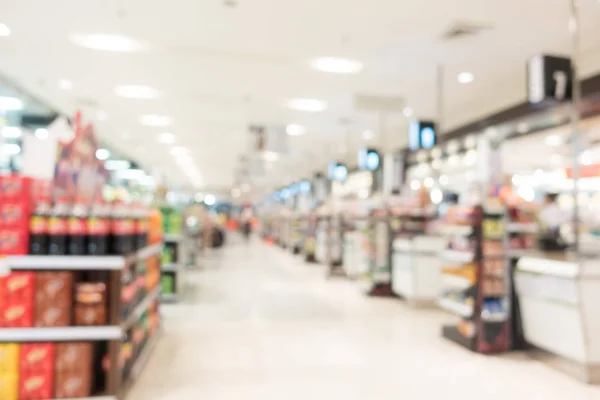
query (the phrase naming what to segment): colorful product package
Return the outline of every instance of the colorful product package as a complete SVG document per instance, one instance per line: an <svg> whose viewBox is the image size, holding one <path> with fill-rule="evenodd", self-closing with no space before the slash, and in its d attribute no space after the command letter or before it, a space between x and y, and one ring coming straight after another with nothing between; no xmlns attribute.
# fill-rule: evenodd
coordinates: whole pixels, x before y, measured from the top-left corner
<svg viewBox="0 0 600 400"><path fill-rule="evenodd" d="M8 374L0 374L0 399L5 400L19 400L18 393L18 377L16 374L12 375Z"/></svg>
<svg viewBox="0 0 600 400"><path fill-rule="evenodd" d="M52 343L28 343L20 345L19 366L21 372L28 372L35 371L39 372L46 371L50 371L54 369L55 359L55 345Z"/></svg>
<svg viewBox="0 0 600 400"><path fill-rule="evenodd" d="M55 393L54 398L59 399L65 399L86 398L91 395L91 384L92 382L91 369L85 370L77 370L57 371L55 377Z"/></svg>
<svg viewBox="0 0 600 400"><path fill-rule="evenodd" d="M19 392L18 396L19 400L44 400L53 398L54 374L54 369L46 371L21 371L19 378Z"/></svg>
<svg viewBox="0 0 600 400"><path fill-rule="evenodd" d="M93 356L93 347L92 343L86 342L71 342L67 343L56 343L56 352L55 369L60 372L67 371L76 371L80 370L91 371Z"/></svg>
<svg viewBox="0 0 600 400"><path fill-rule="evenodd" d="M24 228L10 228L0 227L0 255L23 255L28 253L28 236L27 226Z"/></svg>
<svg viewBox="0 0 600 400"><path fill-rule="evenodd" d="M8 343L4 344L0 344L0 375L17 375L18 371L19 363L19 345L14 343Z"/></svg>

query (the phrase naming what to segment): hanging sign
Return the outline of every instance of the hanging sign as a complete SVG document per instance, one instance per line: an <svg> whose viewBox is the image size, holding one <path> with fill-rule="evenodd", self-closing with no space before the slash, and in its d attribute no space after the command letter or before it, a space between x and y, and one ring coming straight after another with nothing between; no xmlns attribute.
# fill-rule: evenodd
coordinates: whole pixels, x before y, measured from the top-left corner
<svg viewBox="0 0 600 400"><path fill-rule="evenodd" d="M369 148L364 148L358 151L358 168L364 170L374 171L378 170L381 164L381 158L379 154L375 149Z"/></svg>
<svg viewBox="0 0 600 400"><path fill-rule="evenodd" d="M409 149L412 151L416 151L420 149L431 149L437 144L437 136L434 122L428 121L413 120L409 126Z"/></svg>
<svg viewBox="0 0 600 400"><path fill-rule="evenodd" d="M539 55L529 59L527 67L527 83L528 99L529 103L533 105L558 103L572 100L573 80L572 62L570 58L545 55Z"/></svg>

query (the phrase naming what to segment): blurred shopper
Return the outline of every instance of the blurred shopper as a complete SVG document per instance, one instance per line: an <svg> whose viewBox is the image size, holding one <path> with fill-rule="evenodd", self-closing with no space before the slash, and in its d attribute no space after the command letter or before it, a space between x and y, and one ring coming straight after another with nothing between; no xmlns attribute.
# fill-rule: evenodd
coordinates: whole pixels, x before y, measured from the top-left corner
<svg viewBox="0 0 600 400"><path fill-rule="evenodd" d="M240 220L242 228L242 231L247 240L250 238L250 235L252 231L252 209L250 206L246 206L242 211L240 216Z"/></svg>
<svg viewBox="0 0 600 400"><path fill-rule="evenodd" d="M544 250L552 251L563 250L566 248L564 241L561 236L560 230L561 226L567 222L567 216L558 203L558 193L547 193L545 197L544 202L539 213L539 219L541 231L540 234L540 247Z"/></svg>

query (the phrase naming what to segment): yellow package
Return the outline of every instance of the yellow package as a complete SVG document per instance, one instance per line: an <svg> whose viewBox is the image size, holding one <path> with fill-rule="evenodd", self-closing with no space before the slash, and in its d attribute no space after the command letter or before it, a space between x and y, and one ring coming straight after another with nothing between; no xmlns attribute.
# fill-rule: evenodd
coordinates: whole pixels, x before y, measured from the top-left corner
<svg viewBox="0 0 600 400"><path fill-rule="evenodd" d="M5 400L18 400L18 379L17 375L6 375L0 374L0 399Z"/></svg>
<svg viewBox="0 0 600 400"><path fill-rule="evenodd" d="M18 375L19 344L12 344L0 344L0 375ZM1 396L0 399L4 399Z"/></svg>

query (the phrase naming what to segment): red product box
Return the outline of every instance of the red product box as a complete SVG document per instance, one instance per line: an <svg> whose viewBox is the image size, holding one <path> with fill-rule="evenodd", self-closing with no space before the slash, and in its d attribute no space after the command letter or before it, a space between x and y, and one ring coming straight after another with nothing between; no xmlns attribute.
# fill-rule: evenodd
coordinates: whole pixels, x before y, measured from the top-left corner
<svg viewBox="0 0 600 400"><path fill-rule="evenodd" d="M30 179L24 177L16 174L6 175L0 176L0 198L5 200L14 199L16 200L21 199L29 199L29 193Z"/></svg>
<svg viewBox="0 0 600 400"><path fill-rule="evenodd" d="M13 272L6 277L4 284L5 295L8 302L11 303L15 302L19 300L28 299L33 300L35 288L35 272Z"/></svg>
<svg viewBox="0 0 600 400"><path fill-rule="evenodd" d="M7 228L15 227L19 228L27 229L29 221L29 216L30 210L28 205L21 201L2 201L0 204L0 226Z"/></svg>
<svg viewBox="0 0 600 400"><path fill-rule="evenodd" d="M43 372L54 369L55 357L55 345L52 343L29 343L20 345L19 363L21 373L29 371Z"/></svg>
<svg viewBox="0 0 600 400"><path fill-rule="evenodd" d="M1 318L3 326L10 328L27 327L33 327L33 302L25 300L20 303L11 302L7 304L5 308L3 309Z"/></svg>
<svg viewBox="0 0 600 400"><path fill-rule="evenodd" d="M25 228L0 228L0 255L25 255L28 251L28 243L29 237L27 229L27 225Z"/></svg>
<svg viewBox="0 0 600 400"><path fill-rule="evenodd" d="M51 369L46 371L21 371L19 378L19 400L44 400L53 398L53 387L54 371Z"/></svg>

